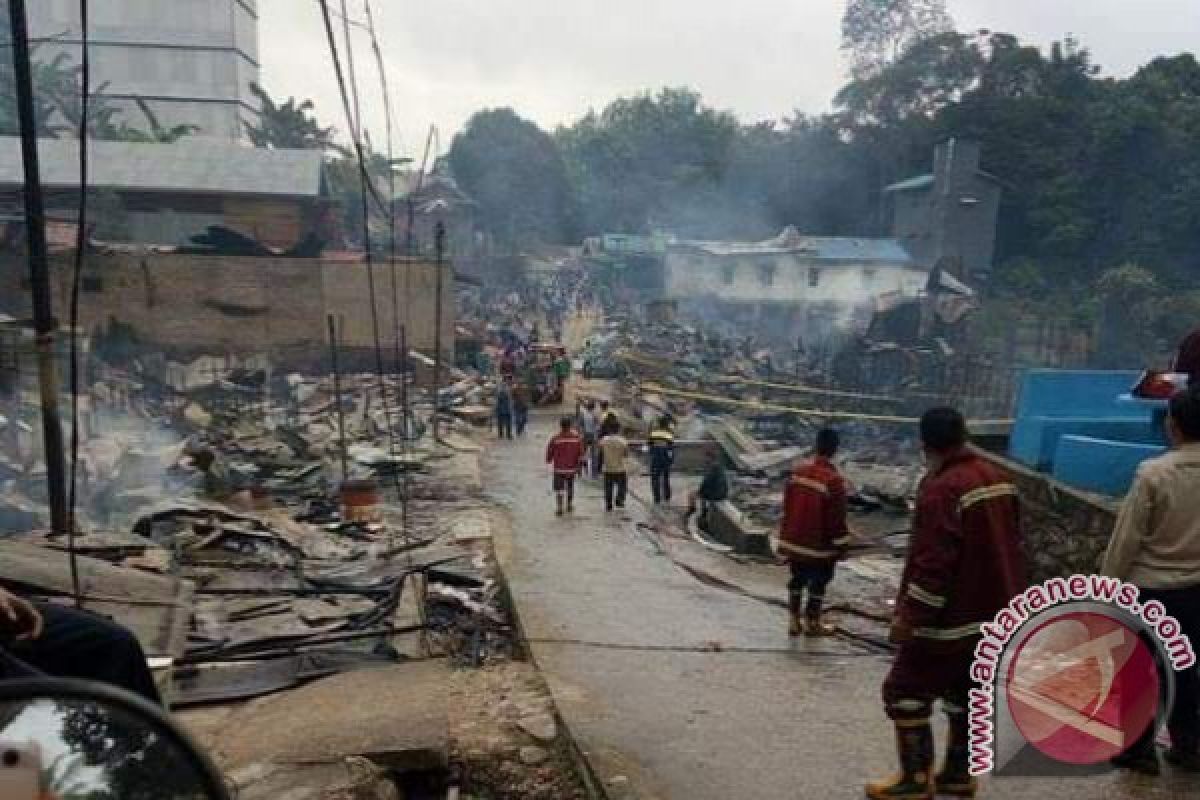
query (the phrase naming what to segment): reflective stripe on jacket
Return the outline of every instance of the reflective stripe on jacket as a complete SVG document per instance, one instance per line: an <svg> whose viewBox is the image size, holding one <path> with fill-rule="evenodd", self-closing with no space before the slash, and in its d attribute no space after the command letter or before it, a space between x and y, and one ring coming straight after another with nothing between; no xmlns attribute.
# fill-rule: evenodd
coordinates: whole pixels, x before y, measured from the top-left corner
<svg viewBox="0 0 1200 800"><path fill-rule="evenodd" d="M997 613L1027 586L1026 564L1021 544L1017 488L1001 470L973 451L965 448L948 456L939 469L925 478L919 490L914 528L896 607L900 617L913 627L916 638L944 642L966 641L978 634L981 624L992 621Z"/></svg>
<svg viewBox="0 0 1200 800"><path fill-rule="evenodd" d="M819 456L795 470L785 489L783 522L781 526L779 547L782 553L793 561L808 563L829 563L840 557L849 540L846 518L846 489L844 480L835 466L827 459Z"/></svg>

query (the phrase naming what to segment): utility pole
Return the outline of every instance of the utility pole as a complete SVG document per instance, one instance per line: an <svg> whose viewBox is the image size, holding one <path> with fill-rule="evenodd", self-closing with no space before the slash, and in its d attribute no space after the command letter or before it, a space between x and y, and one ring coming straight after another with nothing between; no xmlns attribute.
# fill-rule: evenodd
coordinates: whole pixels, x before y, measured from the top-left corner
<svg viewBox="0 0 1200 800"><path fill-rule="evenodd" d="M338 426L339 453L342 485L348 481L348 459L345 428L344 411L342 400L341 380L338 351L339 347L338 325L333 314L328 314L327 319L332 371L334 390L334 401L336 410Z"/></svg>
<svg viewBox="0 0 1200 800"><path fill-rule="evenodd" d="M45 234L45 216L37 146L37 134L25 0L9 0L9 10L17 101L24 171L24 203L41 405L45 459L47 467L48 493L53 534L64 535L69 532L64 441L58 403L58 380L55 352L57 322L53 316Z"/></svg>
<svg viewBox="0 0 1200 800"><path fill-rule="evenodd" d="M446 231L445 224L439 220L435 227L435 262L436 280L435 303L434 361L433 378L433 415L432 426L434 441L438 440L439 430L440 390L442 363L442 332L444 279L443 274Z"/></svg>

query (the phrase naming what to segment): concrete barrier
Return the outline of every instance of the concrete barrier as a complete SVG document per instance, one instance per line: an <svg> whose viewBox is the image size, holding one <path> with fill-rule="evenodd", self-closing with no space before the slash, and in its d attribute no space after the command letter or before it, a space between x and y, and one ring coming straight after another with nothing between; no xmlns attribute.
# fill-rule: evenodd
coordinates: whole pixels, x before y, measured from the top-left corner
<svg viewBox="0 0 1200 800"><path fill-rule="evenodd" d="M732 548L739 554L764 556L772 555L768 531L756 525L731 502L723 501L710 510L703 524L702 528L709 537Z"/></svg>

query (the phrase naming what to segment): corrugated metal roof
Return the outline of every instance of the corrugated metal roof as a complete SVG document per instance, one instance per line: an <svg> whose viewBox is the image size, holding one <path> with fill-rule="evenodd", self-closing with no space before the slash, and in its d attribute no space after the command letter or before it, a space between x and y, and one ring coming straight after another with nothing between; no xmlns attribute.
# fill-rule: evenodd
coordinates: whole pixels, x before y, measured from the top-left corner
<svg viewBox="0 0 1200 800"><path fill-rule="evenodd" d="M680 243L679 247L697 250L716 256L746 256L797 253L815 260L873 262L907 265L912 263L912 257L899 241L894 239L882 239L803 236L790 227L775 238L756 243L736 242L695 241Z"/></svg>
<svg viewBox="0 0 1200 800"><path fill-rule="evenodd" d="M891 185L885 188L884 192L900 192L924 190L933 187L936 182L935 176L931 174L924 174ZM976 175L981 178L1003 186L1008 185L997 176L982 170L976 170Z"/></svg>
<svg viewBox="0 0 1200 800"><path fill-rule="evenodd" d="M89 142L89 184L94 187L119 190L156 192L271 195L276 196L317 197L321 190L322 155L316 150L266 150L200 139L189 139L176 144L159 144L101 141ZM74 140L44 139L38 141L43 186L64 189L78 187L78 142ZM24 175L19 138L0 136L0 185L21 185Z"/></svg>
<svg viewBox="0 0 1200 800"><path fill-rule="evenodd" d="M935 176L931 174L919 176L900 182L891 185L885 188L884 192L899 192L921 190L929 188L935 185Z"/></svg>

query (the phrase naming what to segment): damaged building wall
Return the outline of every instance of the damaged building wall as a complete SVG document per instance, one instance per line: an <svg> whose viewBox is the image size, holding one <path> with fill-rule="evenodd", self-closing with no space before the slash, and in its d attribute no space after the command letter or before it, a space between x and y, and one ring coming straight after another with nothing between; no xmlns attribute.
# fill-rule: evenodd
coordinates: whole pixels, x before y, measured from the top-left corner
<svg viewBox="0 0 1200 800"><path fill-rule="evenodd" d="M687 315L717 316L734 325L754 325L757 336L794 343L799 336L810 345L855 328L864 328L879 296L898 293L905 296L917 296L928 282L928 272L915 266L868 259L835 259L794 252L723 254L687 246L670 249L665 262L665 295Z"/></svg>
<svg viewBox="0 0 1200 800"><path fill-rule="evenodd" d="M90 254L81 297L81 328L100 338L117 323L140 342L181 358L205 354L268 352L278 366L324 370L328 362L326 314L341 317L347 369L373 362L374 344L366 267L362 262L141 253ZM417 260L397 264L401 323L406 325L410 348L431 354L434 346L436 267L428 262ZM16 316L28 316L29 291L23 261L11 252L0 263L0 309ZM392 313L389 266L385 264L375 268L380 335L390 353L395 326ZM453 269L445 266L442 337L444 354L453 353L456 314ZM68 308L70 258L55 260L56 309Z"/></svg>

